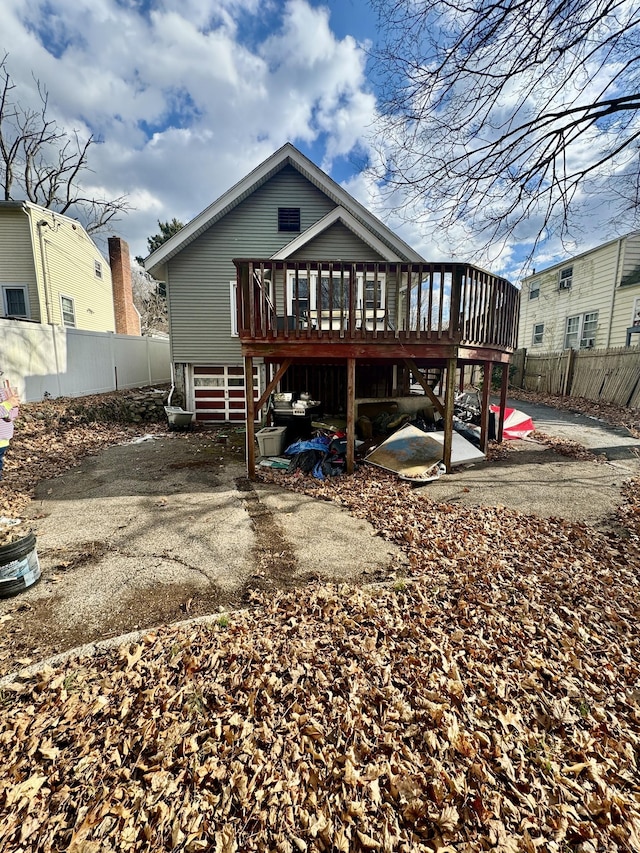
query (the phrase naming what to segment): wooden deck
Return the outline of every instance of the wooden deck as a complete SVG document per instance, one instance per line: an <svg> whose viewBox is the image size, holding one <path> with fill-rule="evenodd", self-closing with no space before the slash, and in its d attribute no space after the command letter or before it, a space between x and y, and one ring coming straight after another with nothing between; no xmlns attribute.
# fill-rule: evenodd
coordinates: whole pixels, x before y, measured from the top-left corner
<svg viewBox="0 0 640 853"><path fill-rule="evenodd" d="M489 382L493 365L502 365L502 409L506 398L509 359L516 346L520 292L509 281L467 264L441 263L394 263L357 261L236 259L237 280L236 289L237 329L245 362L245 376L252 375L254 357L278 367L257 405L247 399L248 476L255 475L253 421L255 410L263 405L292 364L345 364L347 368L347 433L355 439L355 373L357 364L400 364L415 376L445 420L445 463L449 469L457 369L469 363L485 366L483 396L487 413L481 440L487 446ZM424 379L425 370L435 366L446 370L444 402L435 397ZM352 440L349 444L348 470L353 470Z"/></svg>

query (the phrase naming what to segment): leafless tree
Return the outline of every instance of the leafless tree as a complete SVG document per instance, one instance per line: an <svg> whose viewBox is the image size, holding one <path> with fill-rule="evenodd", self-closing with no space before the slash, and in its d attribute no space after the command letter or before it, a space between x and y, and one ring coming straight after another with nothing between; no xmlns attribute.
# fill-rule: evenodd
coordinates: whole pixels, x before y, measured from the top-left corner
<svg viewBox="0 0 640 853"><path fill-rule="evenodd" d="M384 180L394 204L415 220L418 210L451 233L465 225L490 244L510 238L538 241L552 232L566 238L579 228L585 210L603 203L603 190L616 204L607 214L610 220L619 214L627 224L636 224L639 205L638 193L640 116L640 0L402 0L370 0L377 11L380 39L374 51L374 68L383 92L383 117L376 133L379 162L377 177Z"/></svg>
<svg viewBox="0 0 640 853"><path fill-rule="evenodd" d="M139 266L132 265L132 288L134 304L140 314L141 320L141 331L144 336L154 332L168 332L168 319L166 294L161 282L157 281L147 272Z"/></svg>
<svg viewBox="0 0 640 853"><path fill-rule="evenodd" d="M40 82L36 81L40 105L35 109L21 105L16 93L16 85L8 72L6 54L0 62L0 188L3 200L26 199L34 203L80 219L88 232L97 232L129 210L126 196L108 200L85 195L81 181L84 172L89 171L89 150L97 142L93 135L83 140L78 131L68 132L58 126L57 122L48 116L48 92Z"/></svg>

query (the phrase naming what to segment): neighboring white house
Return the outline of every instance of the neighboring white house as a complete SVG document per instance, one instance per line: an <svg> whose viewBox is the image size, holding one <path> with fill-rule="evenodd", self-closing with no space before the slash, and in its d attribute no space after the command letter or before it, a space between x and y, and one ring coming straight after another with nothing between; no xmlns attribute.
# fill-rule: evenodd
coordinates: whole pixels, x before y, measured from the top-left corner
<svg viewBox="0 0 640 853"><path fill-rule="evenodd" d="M548 352L570 349L621 347L628 344L640 344L640 333L628 333L631 328L640 329L640 232L633 232L529 276L522 281L518 347L534 352Z"/></svg>

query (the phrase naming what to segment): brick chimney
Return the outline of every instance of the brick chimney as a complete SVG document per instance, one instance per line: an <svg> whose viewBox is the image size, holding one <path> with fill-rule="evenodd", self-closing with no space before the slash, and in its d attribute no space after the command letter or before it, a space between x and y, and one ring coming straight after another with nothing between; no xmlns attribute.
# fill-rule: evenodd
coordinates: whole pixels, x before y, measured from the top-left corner
<svg viewBox="0 0 640 853"><path fill-rule="evenodd" d="M119 237L108 237L109 259L111 269L115 319L115 331L119 334L137 336L141 335L140 317L133 302L129 245Z"/></svg>

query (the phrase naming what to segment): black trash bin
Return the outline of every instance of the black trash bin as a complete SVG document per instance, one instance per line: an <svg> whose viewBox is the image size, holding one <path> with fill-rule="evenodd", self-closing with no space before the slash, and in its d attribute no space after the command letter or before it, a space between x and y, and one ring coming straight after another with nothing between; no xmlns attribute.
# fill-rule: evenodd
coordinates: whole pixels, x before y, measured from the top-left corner
<svg viewBox="0 0 640 853"><path fill-rule="evenodd" d="M21 592L35 583L40 577L41 573L36 548L36 536L31 532L9 544L0 547L0 598L8 598Z"/></svg>

